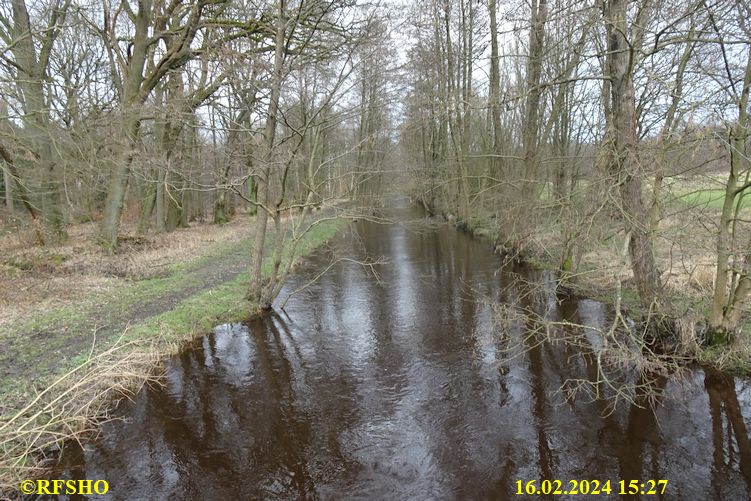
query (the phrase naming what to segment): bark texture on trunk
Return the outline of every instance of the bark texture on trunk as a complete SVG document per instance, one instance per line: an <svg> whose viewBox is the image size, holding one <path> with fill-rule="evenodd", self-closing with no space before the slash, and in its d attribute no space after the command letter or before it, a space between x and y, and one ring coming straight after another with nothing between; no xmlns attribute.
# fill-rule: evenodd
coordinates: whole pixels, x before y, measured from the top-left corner
<svg viewBox="0 0 751 501"><path fill-rule="evenodd" d="M286 8L284 0L278 0L275 27L275 40L274 63L264 136L265 154L259 173L256 177L258 212L256 216L256 231L252 249L250 272L250 281L247 298L265 309L270 308L273 300L269 293L269 287L264 283L262 269L270 206L270 188L279 102L283 77L284 49L286 34Z"/></svg>
<svg viewBox="0 0 751 501"><path fill-rule="evenodd" d="M125 136L126 144L120 160L116 162L110 175L100 231L99 240L104 247L113 250L117 248L119 228L127 191L131 164L135 155L135 150L141 122L140 111L143 77L149 45L148 32L152 7L152 0L141 0L139 4L139 8L134 22L135 28L132 55L127 68L123 88L122 104Z"/></svg>
<svg viewBox="0 0 751 501"><path fill-rule="evenodd" d="M65 232L62 208L62 167L56 158L53 143L49 109L43 84L52 44L58 32L57 23L63 21L70 1L53 13L51 23L39 52L34 43L28 10L24 0L12 0L13 28L14 42L11 47L18 73L17 83L23 94L23 113L22 120L30 136L29 141L36 158L41 180L41 213L47 242L64 240L67 236Z"/></svg>
<svg viewBox="0 0 751 501"><path fill-rule="evenodd" d="M542 70L543 43L545 34L545 24L547 16L547 0L532 0L531 22L528 60L526 68L526 93L525 116L523 128L524 164L524 175L525 183L523 187L525 201L537 191L536 184L539 174L538 170L539 160L538 150L539 144L539 113L542 90L540 86Z"/></svg>
<svg viewBox="0 0 751 501"><path fill-rule="evenodd" d="M642 304L651 311L662 312L661 284L654 256L652 236L648 223L648 213L643 198L642 181L637 150L638 146L633 71L634 54L628 39L627 0L610 0L605 7L605 21L608 26L608 71L610 78L612 145L613 151L610 157L610 169L619 186L621 207L619 207L624 221L627 233L631 234L629 252L634 279Z"/></svg>
<svg viewBox="0 0 751 501"><path fill-rule="evenodd" d="M141 109L150 94L170 71L182 67L191 55L191 45L201 25L201 20L206 2L197 2L190 5L188 13L182 12L172 17L163 13L163 3L150 0L139 0L137 13L133 16L133 37L122 89L122 101L123 127L126 144L110 175L102 222L100 228L100 244L112 250L116 249L120 223L126 196L131 167L137 147L141 122ZM159 59L147 67L146 63L153 54L151 50L154 44L150 34L154 32L165 32L170 30L172 35L165 35L166 49ZM160 203L157 198L157 215L159 217ZM119 43L115 40L107 41L112 44Z"/></svg>
<svg viewBox="0 0 751 501"><path fill-rule="evenodd" d="M734 254L735 234L733 222L736 218L738 197L749 188L739 176L751 168L747 147L751 122L748 109L751 90L751 54L749 54L743 82L743 88L738 103L739 109L738 122L731 131L730 144L730 170L725 188L725 194L717 238L717 263L715 281L709 322L716 342L726 342L738 328L743 314L743 304L751 293L751 240L746 245L746 256L738 259L739 263L735 268L731 263Z"/></svg>

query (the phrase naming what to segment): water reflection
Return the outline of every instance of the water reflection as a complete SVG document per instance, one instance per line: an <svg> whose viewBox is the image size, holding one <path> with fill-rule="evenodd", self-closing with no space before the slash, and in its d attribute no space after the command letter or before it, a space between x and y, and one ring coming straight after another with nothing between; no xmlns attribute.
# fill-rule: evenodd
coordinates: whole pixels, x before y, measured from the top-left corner
<svg viewBox="0 0 751 501"><path fill-rule="evenodd" d="M493 325L489 302L477 300L476 291L495 303L508 301L553 320L567 320L582 325L594 351L599 340L592 330L606 326L611 314L598 302L556 296L552 275L523 268L499 271L500 263L485 244L448 228L419 232L407 225L381 226L361 221L356 227L357 239L345 235L335 245L353 258L384 256L390 263L381 268L382 285L355 263L341 263L287 303L286 309L244 325L224 325L169 363L165 387L145 391L120 411L128 419L107 424L100 440L66 454L66 477L109 480L112 499L515 499L516 482L543 478L611 480L615 499L619 480L668 479L667 499L747 499L751 490L751 445L746 424L751 394L743 381L712 373L694 372L687 382L660 381L663 404L654 411L639 404L611 411L603 402L566 401L559 389L565 380L595 377L589 356L565 344L535 344L525 334L536 325L514 320L501 330ZM324 251L289 281L286 290L295 290L330 261ZM527 356L508 359L506 347L529 342ZM401 216L422 217L402 207ZM545 287L529 288L519 278Z"/></svg>

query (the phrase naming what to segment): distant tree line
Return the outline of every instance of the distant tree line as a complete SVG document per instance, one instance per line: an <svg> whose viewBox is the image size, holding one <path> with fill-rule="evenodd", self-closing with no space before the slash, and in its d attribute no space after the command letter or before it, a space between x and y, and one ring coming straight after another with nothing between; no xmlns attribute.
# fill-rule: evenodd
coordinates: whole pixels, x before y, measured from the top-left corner
<svg viewBox="0 0 751 501"><path fill-rule="evenodd" d="M740 204L751 187L751 163L749 159L749 90L751 86L751 6L744 0L697 1L651 0L532 0L528 2L433 0L413 5L411 12L411 36L415 39L408 56L408 94L400 138L403 155L413 169L414 191L429 211L443 213L469 226L490 218L500 233L499 247L516 253L554 222L560 240L553 251L563 273L576 274L583 243L595 223L610 227L622 242L639 298L658 331L667 329L679 313L664 292L664 273L655 262L655 243L666 237L659 225L664 216L664 179L678 172L688 174L706 171L708 150L718 154L711 162L725 179L723 209L715 220L716 272L707 320L713 339L726 340L738 329L751 289L751 235Z"/></svg>
<svg viewBox="0 0 751 501"><path fill-rule="evenodd" d="M298 238L304 217L311 209L334 198L354 195L367 180L372 184L391 138L385 131L391 122L382 87L393 63L387 42L390 28L384 8L348 0L47 0L40 2L13 0L0 5L0 164L3 174L0 185L6 212L29 222L38 244L47 245L65 241L68 223L96 221L99 241L105 250L116 251L122 236L121 222L126 221L139 233L171 231L196 219L225 223L239 206L258 214L251 264L251 297L262 305L270 305L283 279L281 235L273 246L275 273L270 283L259 283L268 226L279 228L282 217L291 212L301 214L294 238Z"/></svg>

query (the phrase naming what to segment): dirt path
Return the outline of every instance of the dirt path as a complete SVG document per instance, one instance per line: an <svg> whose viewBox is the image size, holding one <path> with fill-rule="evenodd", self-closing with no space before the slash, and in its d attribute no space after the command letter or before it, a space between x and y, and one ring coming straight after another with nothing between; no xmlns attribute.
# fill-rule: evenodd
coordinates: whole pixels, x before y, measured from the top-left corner
<svg viewBox="0 0 751 501"><path fill-rule="evenodd" d="M39 390L53 376L73 366L89 353L94 342L99 349L109 346L117 340L126 329L136 327L159 317L192 300L231 282L247 271L250 254L252 234L245 231L241 239L236 237L196 249L197 256L190 260L171 264L167 272L155 277L124 283L105 291L89 294L60 306L29 315L21 322L0 329L0 397L0 401L11 401ZM193 330L191 315L201 316L201 311L186 314L184 330ZM238 290L230 302L237 303L242 300L242 292ZM273 242L274 234L271 230L267 242Z"/></svg>
<svg viewBox="0 0 751 501"><path fill-rule="evenodd" d="M250 240L246 238L218 248L174 271L165 277L148 279L91 296L71 305L49 311L30 319L8 332L0 334L3 350L0 356L0 379L4 380L21 378L28 380L37 379L55 371L60 364L90 348L96 334L97 342L105 344L117 337L128 327L170 310L188 297L215 287L231 280L246 269L249 258Z"/></svg>

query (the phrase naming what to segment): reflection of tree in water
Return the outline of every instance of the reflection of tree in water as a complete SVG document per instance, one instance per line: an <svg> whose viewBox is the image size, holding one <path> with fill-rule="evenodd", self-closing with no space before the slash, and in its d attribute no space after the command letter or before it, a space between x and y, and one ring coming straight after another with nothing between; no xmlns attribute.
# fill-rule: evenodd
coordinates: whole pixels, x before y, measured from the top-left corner
<svg viewBox="0 0 751 501"><path fill-rule="evenodd" d="M351 466L340 442L340 433L349 426L350 422L357 413L355 407L357 388L349 375L329 359L332 354L327 348L329 344L322 329L316 329L315 334L297 339L293 334L292 325L280 315L272 313L262 319L263 326L253 330L259 349L259 363L263 364L264 379L263 388L270 389L270 398L263 413L268 428L262 435L251 427L252 434L265 443L263 454L257 458L258 464L267 468L257 473L257 489L267 488L266 494L289 496L299 499L317 499L316 486L335 477L340 479ZM336 286L343 277L338 276L331 284L334 295L340 292ZM309 318L317 326L329 323L319 317ZM335 373L329 372L322 382L320 370L340 369ZM334 325L342 325L341 318L330 318Z"/></svg>
<svg viewBox="0 0 751 501"><path fill-rule="evenodd" d="M146 477L152 484L150 495L160 497L167 492L201 492L211 489L220 498L224 493L253 491L252 496L290 496L301 499L315 498L315 482L307 468L309 451L318 449L311 442L310 418L296 401L293 368L288 356L300 356L295 347L286 350L282 337L290 335L280 317L265 317L249 326L250 333L242 327L227 333L228 345L220 343L216 335L208 336L202 346L184 352L173 360L169 372L169 389L151 391L128 411L132 420L116 430L124 436L142 436L140 447L126 440L114 440L114 446L97 448L104 463L119 465L125 478ZM169 485L177 473L183 478L179 485ZM237 343L247 343L249 350L237 350ZM241 360L237 358L239 352L245 353ZM84 473L71 470L72 475Z"/></svg>
<svg viewBox="0 0 751 501"><path fill-rule="evenodd" d="M735 381L732 376L715 371L708 370L705 374L704 384L709 398L710 413L712 424L712 433L714 450L713 457L712 482L713 490L717 493L721 492L725 483L723 472L733 469L733 464L737 462L745 482L751 489L751 443L742 413L735 386ZM723 411L728 424L723 426ZM724 438L727 434L727 448Z"/></svg>
<svg viewBox="0 0 751 501"><path fill-rule="evenodd" d="M216 383L227 369L222 359L216 335L206 337L202 348L185 351L171 367L172 381L179 381L179 391L165 391L151 394L150 405L158 409L147 422L159 415L162 419L160 426L152 422L149 435L155 437L161 433L166 450L157 443L149 443L153 466L169 463L170 457L160 457L160 450L173 457L174 461L182 467L195 463L191 468L206 472L231 471L248 463L247 448L238 447L232 437L250 421L251 417L245 409L243 391L231 385ZM232 333L239 342L248 342L247 337L237 333ZM207 482L207 478L191 478L190 483ZM200 444L213 444L210 449Z"/></svg>
<svg viewBox="0 0 751 501"><path fill-rule="evenodd" d="M667 378L658 378L657 383L647 385L645 381L654 382L652 375L642 375L643 381L638 381L636 385L637 391L629 410L625 428L612 446L618 459L619 477L627 482L634 480L652 479L656 480L664 478L659 468L658 455L662 442L655 412L655 394L661 394L667 382ZM646 472L645 465L647 449L651 451L649 455L651 462ZM611 426L617 426L617 422L611 422Z"/></svg>
<svg viewBox="0 0 751 501"><path fill-rule="evenodd" d="M573 458L565 458L551 446L545 430L557 419L550 411L545 390L545 366L547 365L562 389L569 380L598 381L600 377L594 357L596 348L584 333L592 319L582 319L579 301L573 298L565 298L560 301L552 301L533 280L526 279L517 286L518 304L527 315L524 323L527 332L522 337L523 348L528 358L535 425L537 433L538 465L540 478L560 478L559 468L569 464ZM569 400L569 405L581 419L590 419L591 429L600 429L596 439L604 450L610 450L618 465L618 479L661 478L657 461L660 444L660 435L653 404L666 385L667 378L645 373L638 376L633 384L634 392L623 425L617 417L623 415L624 407L615 408L605 399L585 399L579 402ZM577 338L575 343L551 343L550 327L542 329L540 324L547 322L567 322L571 325L555 325L552 330L563 330L558 334L565 339ZM650 463L644 473L645 461L650 459ZM588 440L587 435L582 435L581 440ZM648 446L653 453L646 454Z"/></svg>
<svg viewBox="0 0 751 501"><path fill-rule="evenodd" d="M556 478L558 460L551 449L547 431L549 424L548 409L550 405L547 400L544 375L543 351L549 348L549 344L539 342L538 336L533 336L525 334L522 339L529 363L529 372L532 380L531 388L533 403L533 416L537 437L537 445L538 463L540 479L552 479ZM528 312L541 312L541 308L545 302L539 295L540 290L525 279L517 282L521 307ZM532 333L539 329L537 315L527 315L524 322L527 332ZM547 360L552 360L551 353L546 353Z"/></svg>
<svg viewBox="0 0 751 501"><path fill-rule="evenodd" d="M608 386L603 383L603 373L598 371L597 351L608 347L598 343L608 323L608 313L591 317L592 313L582 309L579 299L562 297L555 305L546 298L539 279L520 272L518 279L504 290L508 300L502 305L506 323L501 328L501 341L513 358L520 352L527 361L530 385L531 410L536 434L537 467L540 478L559 478L560 470L572 464L573 454L570 458L551 441L550 431L566 425L551 408L551 398L544 389L553 382L550 377L558 380L563 389L566 381L587 381L592 389L587 398L570 398L568 405L581 421L590 421L598 448L577 450L577 454L594 454L588 461L597 461L597 450L608 451L608 456L614 460L618 479L643 481L650 479L658 480L674 474L670 460L675 444L663 436L657 416L667 384L676 377L671 370L676 365L670 360L653 371L648 364L638 370L616 365L604 376L612 378L605 383L620 383L620 388L609 390L615 393L620 392L629 398L608 399ZM705 383L709 399L714 446L714 462L711 491L719 499L742 499L747 491L732 480L732 475L741 475L746 484L751 488L751 444L732 376L708 372ZM695 485L709 478L700 476L683 482L667 478L672 483L664 499L691 496ZM643 355L650 362L658 359L659 354L650 351ZM615 471L608 473L611 468L603 465L602 473L616 479ZM686 461L700 466L701 457ZM588 440L588 432L581 428L582 440ZM639 500L639 495L625 497ZM676 426L671 422L662 426Z"/></svg>
<svg viewBox="0 0 751 501"><path fill-rule="evenodd" d="M623 413L614 404L603 399L596 399L590 403L598 410L603 432L598 434L598 441L603 450L609 450L618 462L618 480L626 480L659 479L663 478L659 470L658 455L661 444L660 434L655 412L663 391L667 383L667 378L656 374L642 373L637 376L632 386L634 391L623 426L619 417ZM600 377L595 360L595 347L590 344L583 332L587 323L591 323L582 318L578 300L569 299L561 302L561 316L572 323L571 329L579 332L582 344L570 347L577 352L588 381L599 381ZM649 467L645 470L646 453L648 448L651 450ZM617 484L611 482L611 487L617 488Z"/></svg>
<svg viewBox="0 0 751 501"><path fill-rule="evenodd" d="M296 409L293 370L281 339L281 334L273 317L264 317L264 329L254 329L253 333L256 343L260 368L273 398L269 414L270 434L273 438L265 452L280 471L275 472L273 485L278 482L284 485L284 490L295 492L302 498L306 498L313 493L315 488L308 471L305 456L311 436L310 422ZM282 324L281 319L277 316L276 321Z"/></svg>

